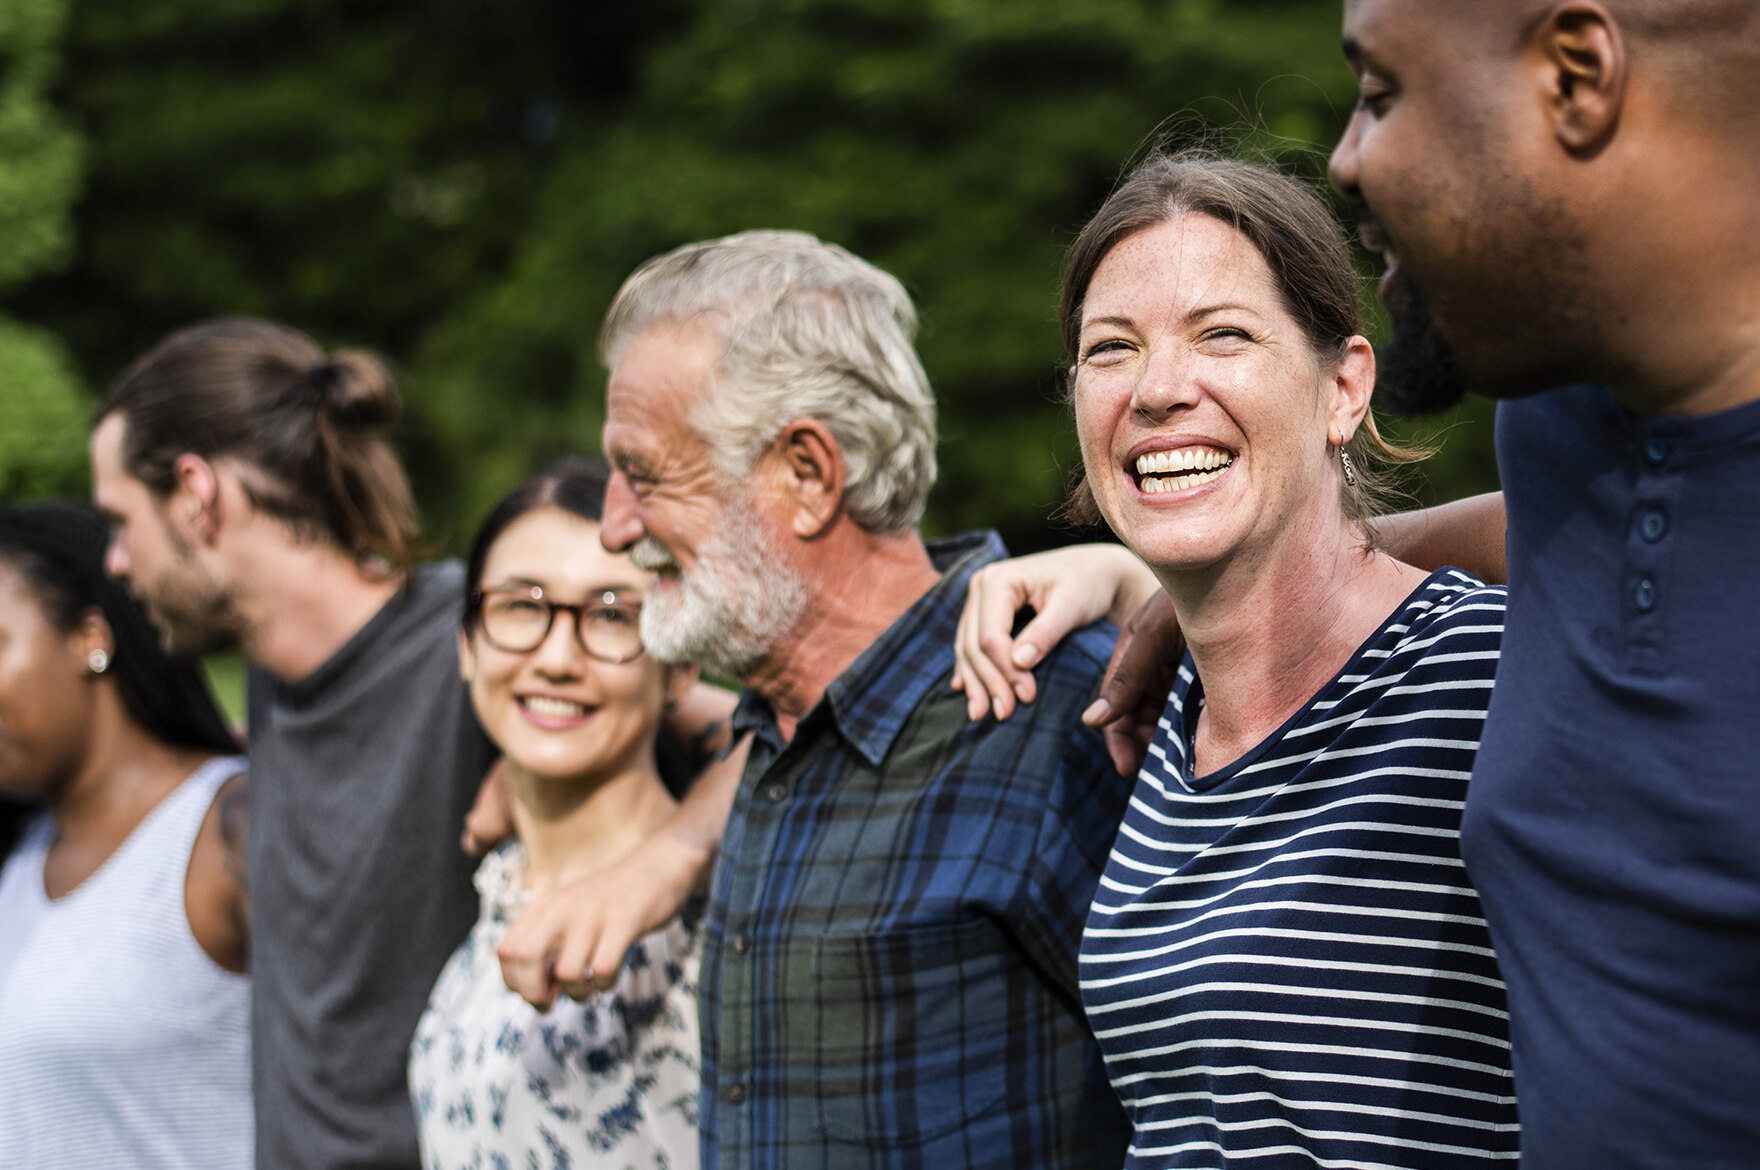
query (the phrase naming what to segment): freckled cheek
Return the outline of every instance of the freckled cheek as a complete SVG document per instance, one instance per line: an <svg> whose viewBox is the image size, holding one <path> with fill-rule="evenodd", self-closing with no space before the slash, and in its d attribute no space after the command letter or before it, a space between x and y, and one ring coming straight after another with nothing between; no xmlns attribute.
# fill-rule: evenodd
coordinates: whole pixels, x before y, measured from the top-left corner
<svg viewBox="0 0 1760 1170"><path fill-rule="evenodd" d="M1093 477L1109 469L1113 461L1112 445L1117 438L1120 421L1128 409L1129 393L1117 393L1116 388L1097 383L1097 379L1085 378L1077 381L1073 402L1079 444L1088 474Z"/></svg>

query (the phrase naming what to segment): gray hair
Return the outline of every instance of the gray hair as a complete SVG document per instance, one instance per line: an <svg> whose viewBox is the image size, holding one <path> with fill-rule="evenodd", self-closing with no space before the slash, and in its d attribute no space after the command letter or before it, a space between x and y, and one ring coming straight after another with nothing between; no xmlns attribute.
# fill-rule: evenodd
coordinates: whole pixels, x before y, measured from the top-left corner
<svg viewBox="0 0 1760 1170"><path fill-rule="evenodd" d="M838 440L845 464L844 506L865 530L891 534L916 527L935 477L935 403L913 343L918 318L900 281L843 249L798 231L751 231L687 245L643 263L624 283L608 312L600 337L600 359L611 368L629 342L652 325L708 317L721 327L723 347L714 386L692 412L691 424L711 447L714 469L724 482L742 482L788 422L807 417L824 423Z"/></svg>

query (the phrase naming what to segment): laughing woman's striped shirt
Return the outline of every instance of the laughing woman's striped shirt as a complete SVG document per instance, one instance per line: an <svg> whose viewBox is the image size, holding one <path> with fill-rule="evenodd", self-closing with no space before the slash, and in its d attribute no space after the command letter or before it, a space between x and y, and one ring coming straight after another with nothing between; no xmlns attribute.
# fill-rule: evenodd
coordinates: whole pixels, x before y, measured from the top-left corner
<svg viewBox="0 0 1760 1170"><path fill-rule="evenodd" d="M1463 800L1494 677L1503 622L1504 592L1445 569L1419 587L1312 700L1257 748L1220 771L1194 778L1188 761L1203 690L1187 660L1168 703L1088 920L1081 955L1082 996L1112 1081L1134 1122L1130 1167L1397 1167L1424 1170L1514 1163L1518 1141L1504 994L1480 906L1463 870L1457 840Z"/></svg>

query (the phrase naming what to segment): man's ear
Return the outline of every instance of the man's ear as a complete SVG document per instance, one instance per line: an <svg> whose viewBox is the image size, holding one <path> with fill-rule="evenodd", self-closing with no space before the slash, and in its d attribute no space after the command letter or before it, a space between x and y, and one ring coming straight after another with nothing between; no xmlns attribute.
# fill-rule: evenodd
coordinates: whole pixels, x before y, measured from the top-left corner
<svg viewBox="0 0 1760 1170"><path fill-rule="evenodd" d="M1567 0L1553 9L1537 30L1534 42L1546 67L1545 97L1556 140L1573 156L1592 156L1605 147L1617 129L1625 97L1629 64L1624 38L1611 12L1598 0Z"/></svg>
<svg viewBox="0 0 1760 1170"><path fill-rule="evenodd" d="M840 445L828 427L818 419L797 419L784 427L776 442L774 453L781 461L779 471L784 476L793 507L790 523L795 534L803 539L814 539L828 528L841 510L845 478L845 471Z"/></svg>
<svg viewBox="0 0 1760 1170"><path fill-rule="evenodd" d="M221 485L219 476L214 466L201 456L186 452L177 458L174 464L177 486L169 503L171 518L187 530L200 536L206 542L211 542L218 529L220 521Z"/></svg>

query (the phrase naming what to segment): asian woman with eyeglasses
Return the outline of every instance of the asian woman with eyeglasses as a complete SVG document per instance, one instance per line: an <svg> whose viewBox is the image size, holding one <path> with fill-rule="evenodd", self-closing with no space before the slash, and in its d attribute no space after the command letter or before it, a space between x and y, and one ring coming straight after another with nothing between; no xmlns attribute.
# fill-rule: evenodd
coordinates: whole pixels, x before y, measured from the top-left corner
<svg viewBox="0 0 1760 1170"><path fill-rule="evenodd" d="M699 1048L695 1000L698 936L695 914L688 913L636 943L618 971L599 976L605 991L585 1003L563 998L544 1014L504 985L495 947L532 893L585 877L622 857L653 832L677 807L657 758L663 711L694 682L694 670L663 665L643 653L636 620L652 575L602 548L597 529L607 475L602 465L576 463L535 478L514 491L484 522L470 556L459 658L477 716L504 754L516 837L486 859L478 873L480 920L443 970L418 1026L411 1050L409 1078L427 1170L481 1165L695 1166L698 1158L696 1120Z"/></svg>

